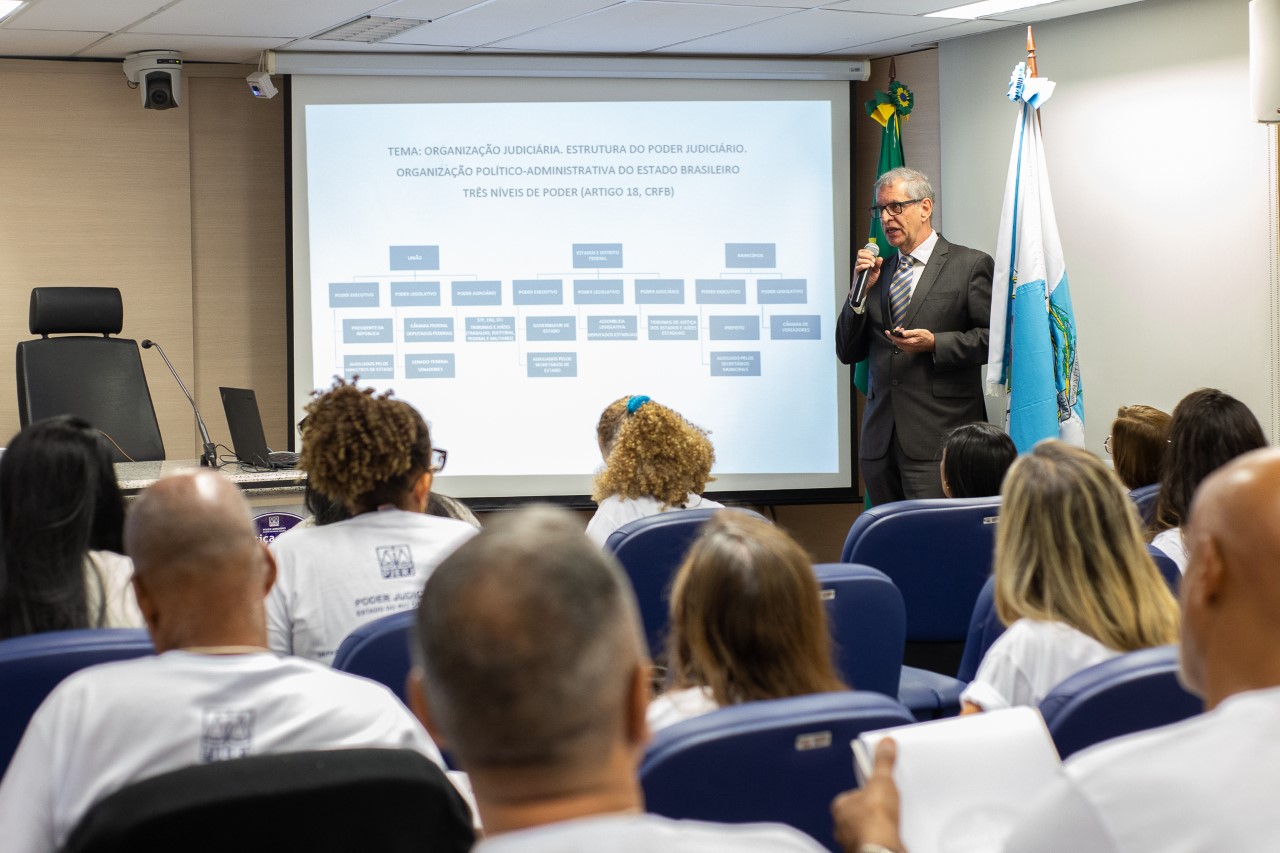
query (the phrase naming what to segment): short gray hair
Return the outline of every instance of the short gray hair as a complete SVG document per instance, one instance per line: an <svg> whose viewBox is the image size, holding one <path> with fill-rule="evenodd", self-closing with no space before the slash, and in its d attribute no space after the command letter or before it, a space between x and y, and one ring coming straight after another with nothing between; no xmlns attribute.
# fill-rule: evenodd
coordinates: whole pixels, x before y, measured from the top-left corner
<svg viewBox="0 0 1280 853"><path fill-rule="evenodd" d="M907 167L898 167L882 174L877 180L873 190L877 203L881 190L901 182L906 193L913 199L928 199L935 202L935 195L934 190L928 178L920 171Z"/></svg>
<svg viewBox="0 0 1280 853"><path fill-rule="evenodd" d="M416 645L427 701L434 719L464 767L571 766L598 760L625 722L626 704L637 664L644 659L638 616L629 583L616 562L585 536L580 521L568 511L543 506L519 510L493 522L444 561L427 580L419 606Z"/></svg>

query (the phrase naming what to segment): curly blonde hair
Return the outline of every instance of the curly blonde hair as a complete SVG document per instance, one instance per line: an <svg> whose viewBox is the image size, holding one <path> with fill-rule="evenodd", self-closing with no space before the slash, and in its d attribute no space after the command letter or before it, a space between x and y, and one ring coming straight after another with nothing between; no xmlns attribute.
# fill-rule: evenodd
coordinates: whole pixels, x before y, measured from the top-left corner
<svg viewBox="0 0 1280 853"><path fill-rule="evenodd" d="M391 391L376 395L374 389L356 387L357 377L350 383L338 377L330 390L316 395L306 408L299 465L308 475L308 482L317 492L346 504L354 511L365 511L387 503L398 503L421 475L430 469L432 445L427 425L418 411L405 402L391 398Z"/></svg>
<svg viewBox="0 0 1280 853"><path fill-rule="evenodd" d="M705 432L687 421L675 411L646 398L631 397L608 452L604 469L596 476L592 498L597 502L614 495L626 498L654 497L665 507L683 507L690 494L700 494L712 478L710 472L715 459L714 450Z"/></svg>

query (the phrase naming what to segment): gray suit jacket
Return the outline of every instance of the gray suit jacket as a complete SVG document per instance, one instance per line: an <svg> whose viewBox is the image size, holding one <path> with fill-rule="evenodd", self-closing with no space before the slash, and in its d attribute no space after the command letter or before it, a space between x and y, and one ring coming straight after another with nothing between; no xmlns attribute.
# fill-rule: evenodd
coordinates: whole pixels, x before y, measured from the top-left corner
<svg viewBox="0 0 1280 853"><path fill-rule="evenodd" d="M884 456L895 427L903 453L916 460L937 459L944 435L952 429L969 422L986 420L980 367L987 361L993 259L983 252L948 242L940 235L913 294L902 326L907 329L922 328L934 333L936 350L932 353L908 353L897 349L884 333L888 326L888 281L899 260L896 251L884 259L879 280L868 294L866 312L857 315L846 300L837 321L836 342L838 359L849 365L870 357L867 401L861 433L860 458L877 459Z"/></svg>

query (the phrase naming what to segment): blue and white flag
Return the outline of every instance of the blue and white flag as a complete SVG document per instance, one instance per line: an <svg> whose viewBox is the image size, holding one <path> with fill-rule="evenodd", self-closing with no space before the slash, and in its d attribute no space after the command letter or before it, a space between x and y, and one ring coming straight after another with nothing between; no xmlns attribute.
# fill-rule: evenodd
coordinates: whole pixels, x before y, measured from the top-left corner
<svg viewBox="0 0 1280 853"><path fill-rule="evenodd" d="M1051 197L1038 112L1051 95L1055 84L1045 79L1027 76L1024 62L1014 69L1007 97L1019 106L996 250L990 324L990 348L987 372L987 393L994 396L1008 393L1007 428L1019 452L1027 451L1040 439L1055 437L1083 447L1084 416L1075 320L1070 298L1066 268Z"/></svg>

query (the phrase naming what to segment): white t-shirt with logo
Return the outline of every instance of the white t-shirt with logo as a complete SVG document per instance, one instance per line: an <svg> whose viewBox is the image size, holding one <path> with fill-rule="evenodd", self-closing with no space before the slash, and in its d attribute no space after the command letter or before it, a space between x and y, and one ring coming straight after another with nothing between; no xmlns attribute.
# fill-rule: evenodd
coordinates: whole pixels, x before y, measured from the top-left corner
<svg viewBox="0 0 1280 853"><path fill-rule="evenodd" d="M383 509L325 526L290 530L270 545L278 567L277 581L266 601L270 649L329 663L344 638L359 626L380 617L416 607L427 577L441 561L479 531L462 521L395 509Z"/></svg>
<svg viewBox="0 0 1280 853"><path fill-rule="evenodd" d="M50 853L61 848L80 819L99 800L130 783L192 765L247 756L324 749L368 747L413 749L442 764L436 745L393 693L377 683L338 672L313 662L266 653L208 655L173 650L164 654L91 667L70 676L54 689L34 715L0 786L0 848L17 853Z"/></svg>

